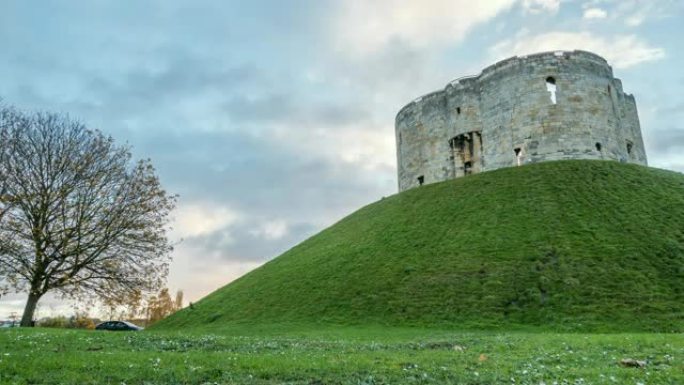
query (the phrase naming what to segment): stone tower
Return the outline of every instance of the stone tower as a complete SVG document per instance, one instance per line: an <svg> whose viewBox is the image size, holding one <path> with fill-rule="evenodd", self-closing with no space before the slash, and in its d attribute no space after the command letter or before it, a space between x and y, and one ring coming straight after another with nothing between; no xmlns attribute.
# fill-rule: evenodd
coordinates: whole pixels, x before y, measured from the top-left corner
<svg viewBox="0 0 684 385"><path fill-rule="evenodd" d="M418 98L401 109L397 115L395 124L397 145L399 190L403 191L424 184L447 180L478 172L538 162L566 159L607 159L646 165L647 161L634 97L623 92L621 81L613 76L612 69L602 57L586 51L558 51L510 58L485 68L479 75L455 79L443 89Z"/></svg>

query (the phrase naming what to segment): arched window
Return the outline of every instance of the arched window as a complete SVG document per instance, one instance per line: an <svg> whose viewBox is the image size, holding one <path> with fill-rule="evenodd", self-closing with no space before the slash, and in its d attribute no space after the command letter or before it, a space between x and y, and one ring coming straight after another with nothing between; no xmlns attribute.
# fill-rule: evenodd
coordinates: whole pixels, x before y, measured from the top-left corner
<svg viewBox="0 0 684 385"><path fill-rule="evenodd" d="M550 76L546 78L546 86L547 90L550 94L550 97L552 104L556 105L556 90L557 92L556 80L554 77Z"/></svg>

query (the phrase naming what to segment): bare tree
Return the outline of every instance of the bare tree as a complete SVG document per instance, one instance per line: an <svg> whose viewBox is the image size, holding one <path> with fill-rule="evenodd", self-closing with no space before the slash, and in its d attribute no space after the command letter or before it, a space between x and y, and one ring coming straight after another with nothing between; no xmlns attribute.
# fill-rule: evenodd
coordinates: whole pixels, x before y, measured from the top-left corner
<svg viewBox="0 0 684 385"><path fill-rule="evenodd" d="M150 292L162 287L167 274L172 247L166 236L170 213L175 206L176 196L170 195L162 188L149 159L133 163L129 146L116 146L113 139L76 121L60 115L43 113L26 114L0 105L0 180L3 193L0 197L0 281L3 291L28 292L28 298L21 322L21 326L30 326L38 302L45 293L54 292L73 298L103 299L117 297L140 290Z"/></svg>

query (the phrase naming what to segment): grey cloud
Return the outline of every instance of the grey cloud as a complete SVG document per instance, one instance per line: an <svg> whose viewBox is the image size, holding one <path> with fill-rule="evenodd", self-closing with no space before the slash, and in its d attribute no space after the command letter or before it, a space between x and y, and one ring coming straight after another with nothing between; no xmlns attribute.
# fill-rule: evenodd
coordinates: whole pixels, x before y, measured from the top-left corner
<svg viewBox="0 0 684 385"><path fill-rule="evenodd" d="M281 147L276 141L261 140L241 132L225 132L203 133L198 132L193 135L171 134L146 135L140 138L144 152L151 156L170 189L181 194L181 198L190 200L207 199L216 202L225 202L232 206L238 205L252 213L283 215L294 218L298 215L314 216L316 212L333 212L337 215L359 205L389 194L395 189L394 169L381 170L370 174L360 171L354 164L337 163L310 155L293 153L291 149Z"/></svg>
<svg viewBox="0 0 684 385"><path fill-rule="evenodd" d="M75 68L61 66L57 69L77 76L85 92L65 95L58 108L72 113L112 134L118 140L131 142L138 157L151 157L169 191L180 194L181 203L202 201L233 208L255 221L281 217L293 226L287 237L269 242L255 239L248 231L256 222L246 223L245 227L226 229L238 242L225 248L226 258L268 258L299 241L320 227L342 217L355 209L396 191L395 169L388 166L369 171L344 161L318 155L303 148L290 148L265 135L255 136L251 130L267 131L273 125L288 130L307 130L321 127L343 129L353 126L370 130L380 126L391 127L396 110L419 94L433 89L415 89L425 85L442 87L449 76L430 69L428 54L398 40L392 41L381 50L359 61L343 55L329 56L324 52L315 64L322 84L299 85L302 61L293 66L267 67L258 59L279 60L272 57L217 57L204 50L218 43L215 36L205 42L198 38L199 49L182 39L144 47L141 57L128 32L124 37L131 46L117 47L134 53L110 70L103 66ZM218 246L219 232L206 239L187 240L208 249ZM330 147L331 152L339 150L337 142L312 144ZM46 99L40 102L54 107L57 102ZM27 97L39 97L40 90L31 95L27 89ZM154 33L154 29L142 28L143 32ZM302 58L310 58L312 54L306 51ZM295 57L302 52L287 52ZM232 45L235 35L227 37Z"/></svg>
<svg viewBox="0 0 684 385"><path fill-rule="evenodd" d="M234 225L207 235L190 238L183 241L195 250L206 251L206 253L219 251L223 258L235 261L264 262L284 252L288 249L312 235L317 231L318 227L310 223L297 223L289 225L287 233L279 239L268 239L253 233L253 229L261 224L255 220L251 220L238 225Z"/></svg>
<svg viewBox="0 0 684 385"><path fill-rule="evenodd" d="M161 68L156 70L138 69L115 75L111 73L84 73L79 77L80 89L78 93L60 93L48 96L44 85L38 82L19 82L10 93L7 102L30 106L34 108L69 112L87 122L98 122L100 126L111 131L121 131L131 127L131 122L140 121L149 129L177 129L188 128L187 124L199 116L189 116L179 108L187 104L198 103L204 111L195 111L205 119L231 92L242 93L246 89L256 89L260 87L268 87L267 75L259 71L254 64L227 64L222 66L190 58L187 53L180 52L175 55L167 55L161 62ZM67 77L72 73L56 75ZM68 85L73 87L79 84Z"/></svg>
<svg viewBox="0 0 684 385"><path fill-rule="evenodd" d="M310 33L305 21L292 23L303 18L326 22L310 13L324 12L322 2L313 2L302 8L288 7L287 15L279 15L271 5L245 4L252 16L261 19L258 31L239 24L226 23L218 9L208 19L197 7L184 11L175 6L147 20L134 10L111 10L113 3L95 12L96 18L73 26L80 31L73 49L65 50L64 41L25 47L14 42L10 54L15 67L5 75L0 74L0 91L7 91L6 102L24 107L67 112L112 135L119 143L130 142L136 157L151 157L167 190L180 194L180 204L200 203L232 208L246 218L214 233L185 240L191 250L199 250L204 261L219 253L227 261L263 261L275 256L356 209L396 191L395 168L385 165L369 170L313 150L329 147L329 153L340 153L339 143L311 142L312 150L268 138L269 130L293 131L293 136L305 137L307 130L325 129L390 130L396 110L416 95L417 84L425 84L425 79L442 79L426 65L426 55L401 42L395 42L360 62L327 50L327 36ZM288 233L278 239L266 239L251 232L266 221L280 218L288 223ZM53 16L53 29L70 19L62 13ZM205 23L191 28L179 22L190 21ZM123 32L118 25L124 18L130 27ZM310 69L317 75L308 80L305 75ZM228 235L234 242L224 242Z"/></svg>
<svg viewBox="0 0 684 385"><path fill-rule="evenodd" d="M673 115L680 114L684 113L684 102L678 104L665 107L659 109L659 112L663 114Z"/></svg>
<svg viewBox="0 0 684 385"><path fill-rule="evenodd" d="M684 173L684 162L674 162L676 163L671 163L669 164L669 168L674 171L681 172L679 173Z"/></svg>
<svg viewBox="0 0 684 385"><path fill-rule="evenodd" d="M393 39L380 50L366 56L360 62L358 58L334 57L335 61L330 66L334 71L336 79L353 79L352 86L361 91L358 95L363 98L370 96L369 93L386 92L392 94L401 99L407 98L412 99L417 91L416 86L424 84L439 73L431 69L427 64L431 53L414 48L404 41L397 39Z"/></svg>
<svg viewBox="0 0 684 385"><path fill-rule="evenodd" d="M209 90L215 90L224 91L236 86L250 82L254 82L257 78L257 72L255 67L246 65L230 67L226 69L209 65L187 57L176 57L168 62L168 67L161 71L133 72L128 75L127 84L117 90L125 95L136 97L148 102L157 98L166 98L182 96L186 97ZM104 82L98 83L93 88L103 89Z"/></svg>
<svg viewBox="0 0 684 385"><path fill-rule="evenodd" d="M105 108L97 108L98 112L111 112L113 120L134 115L168 114L174 115L174 108L189 100L204 98L209 103L213 102L209 97L212 93L220 95L229 92L226 90L238 90L242 87L253 87L264 79L254 65L240 65L224 68L212 66L181 55L165 60L165 68L157 71L143 70L129 72L122 78L106 78L99 75L91 79L87 85L87 92L84 103L91 103Z"/></svg>
<svg viewBox="0 0 684 385"><path fill-rule="evenodd" d="M645 139L648 146L647 153L652 154L666 154L674 152L681 152L684 148L684 128L674 128L664 129L651 131Z"/></svg>
<svg viewBox="0 0 684 385"><path fill-rule="evenodd" d="M303 100L299 95L292 93L290 94L273 94L257 98L248 98L243 95L235 95L225 103L224 110L235 123L254 123L277 122L281 124L286 123L302 125L309 127L318 125L333 126L340 126L367 121L372 116L360 101L352 105L348 104Z"/></svg>
<svg viewBox="0 0 684 385"><path fill-rule="evenodd" d="M148 139L160 145L154 157L166 157L159 164L168 169L163 171L170 190L181 193L181 202L203 201L236 209L246 218L211 234L183 240L191 248L207 255L217 251L226 259L237 261L263 261L276 256L336 220L358 208L377 199L382 195L389 195L395 191L394 169L380 170L377 175L365 175L354 166L298 157L274 142L264 142L241 132L197 134L191 137L167 136ZM288 232L284 237L270 241L251 232L263 223L274 218L283 219L288 223Z"/></svg>
<svg viewBox="0 0 684 385"><path fill-rule="evenodd" d="M259 139L249 133L253 129L262 129L274 123L296 130L353 124L363 127L373 118L360 97L354 104L337 103L308 97L285 83L278 84L281 92L271 92L250 101L244 94L247 90L258 93L262 89L272 90L269 79L274 76L249 65L219 70L210 64L193 61L181 52L179 58L167 57L163 71L136 70L121 79L95 77L89 82L88 94L63 105L65 109L83 117L87 123L94 121L118 140L126 140L132 143L138 157L151 157L169 190L181 194L181 199L190 201L203 199L239 207L250 215L276 215L294 219L301 214L307 219L338 218L358 206L395 191L394 169L377 170L377 174L359 170L355 165L320 158L305 150L288 148L266 137ZM179 109L182 100L205 101L201 106L205 110L188 113ZM336 143L320 143L335 150Z"/></svg>

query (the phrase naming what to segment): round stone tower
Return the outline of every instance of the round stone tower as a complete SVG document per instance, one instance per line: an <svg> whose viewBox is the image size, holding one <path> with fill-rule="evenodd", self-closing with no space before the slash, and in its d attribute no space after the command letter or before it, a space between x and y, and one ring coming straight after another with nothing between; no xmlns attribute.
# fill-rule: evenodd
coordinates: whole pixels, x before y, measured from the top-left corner
<svg viewBox="0 0 684 385"><path fill-rule="evenodd" d="M454 80L443 89L418 98L401 109L397 115L395 124L397 146L399 191L425 184L447 180L478 172L530 163L566 159L608 159L645 165L647 163L634 96L623 93L621 81L613 76L612 70L605 59L593 53L582 51L559 51L509 58L486 68L478 75Z"/></svg>

